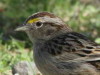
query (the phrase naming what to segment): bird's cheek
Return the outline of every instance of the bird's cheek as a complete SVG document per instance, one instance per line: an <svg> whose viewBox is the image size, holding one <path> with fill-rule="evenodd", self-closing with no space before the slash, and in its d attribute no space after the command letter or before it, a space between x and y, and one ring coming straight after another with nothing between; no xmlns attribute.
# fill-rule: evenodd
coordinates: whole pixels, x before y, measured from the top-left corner
<svg viewBox="0 0 100 75"><path fill-rule="evenodd" d="M56 31L52 29L48 29L46 32L46 36L48 36L54 33Z"/></svg>

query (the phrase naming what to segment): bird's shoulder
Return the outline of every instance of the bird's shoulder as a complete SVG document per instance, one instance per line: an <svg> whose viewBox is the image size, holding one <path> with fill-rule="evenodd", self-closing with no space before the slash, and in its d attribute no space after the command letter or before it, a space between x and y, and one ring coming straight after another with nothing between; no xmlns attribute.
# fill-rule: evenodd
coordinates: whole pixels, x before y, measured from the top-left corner
<svg viewBox="0 0 100 75"><path fill-rule="evenodd" d="M48 51L53 55L62 54L63 51L73 53L71 52L75 52L82 51L84 53L86 53L82 55L89 54L94 50L92 49L96 49L100 47L99 45L89 39L85 36L79 33L73 32L68 32L70 33L65 33L55 37L47 41L45 44L47 47L48 49L49 47Z"/></svg>
<svg viewBox="0 0 100 75"><path fill-rule="evenodd" d="M100 69L100 46L94 42L89 39L85 36L79 33L73 32L68 32L70 33L66 33L59 35L61 36L57 36L51 39L46 42L46 48L48 48L47 51L48 49L48 53L52 55L54 59L58 61L59 62L72 62L70 61L74 62L72 61L76 62L74 61L79 62L84 62L82 61L90 63L92 65L93 65L99 69Z"/></svg>

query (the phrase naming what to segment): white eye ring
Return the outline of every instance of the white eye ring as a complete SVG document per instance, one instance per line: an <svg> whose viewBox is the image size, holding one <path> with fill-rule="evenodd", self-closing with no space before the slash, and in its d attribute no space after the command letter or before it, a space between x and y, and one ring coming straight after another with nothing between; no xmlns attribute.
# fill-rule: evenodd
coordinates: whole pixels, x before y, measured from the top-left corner
<svg viewBox="0 0 100 75"><path fill-rule="evenodd" d="M43 23L39 21L40 22L36 22L36 27L39 28L43 25Z"/></svg>

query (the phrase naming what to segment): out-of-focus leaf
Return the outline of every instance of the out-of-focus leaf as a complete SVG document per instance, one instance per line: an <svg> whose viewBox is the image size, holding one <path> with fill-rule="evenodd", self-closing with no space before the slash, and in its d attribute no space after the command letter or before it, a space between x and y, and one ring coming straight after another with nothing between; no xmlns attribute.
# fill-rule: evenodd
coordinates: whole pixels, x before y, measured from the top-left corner
<svg viewBox="0 0 100 75"><path fill-rule="evenodd" d="M100 44L100 38L98 38L94 41L99 44Z"/></svg>

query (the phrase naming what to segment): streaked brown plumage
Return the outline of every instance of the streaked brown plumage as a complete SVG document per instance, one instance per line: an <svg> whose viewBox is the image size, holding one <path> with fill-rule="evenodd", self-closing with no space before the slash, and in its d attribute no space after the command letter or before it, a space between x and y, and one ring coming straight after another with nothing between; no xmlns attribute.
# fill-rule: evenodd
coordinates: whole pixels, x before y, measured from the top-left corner
<svg viewBox="0 0 100 75"><path fill-rule="evenodd" d="M34 59L37 66L40 71L43 75L100 75L100 46L89 39L85 36L79 33L72 31L72 29L67 25L59 18L53 14L46 12L42 12L34 14L28 18L22 26L16 29L18 31L23 30L21 31L25 31L28 35L30 39L34 44Z"/></svg>

